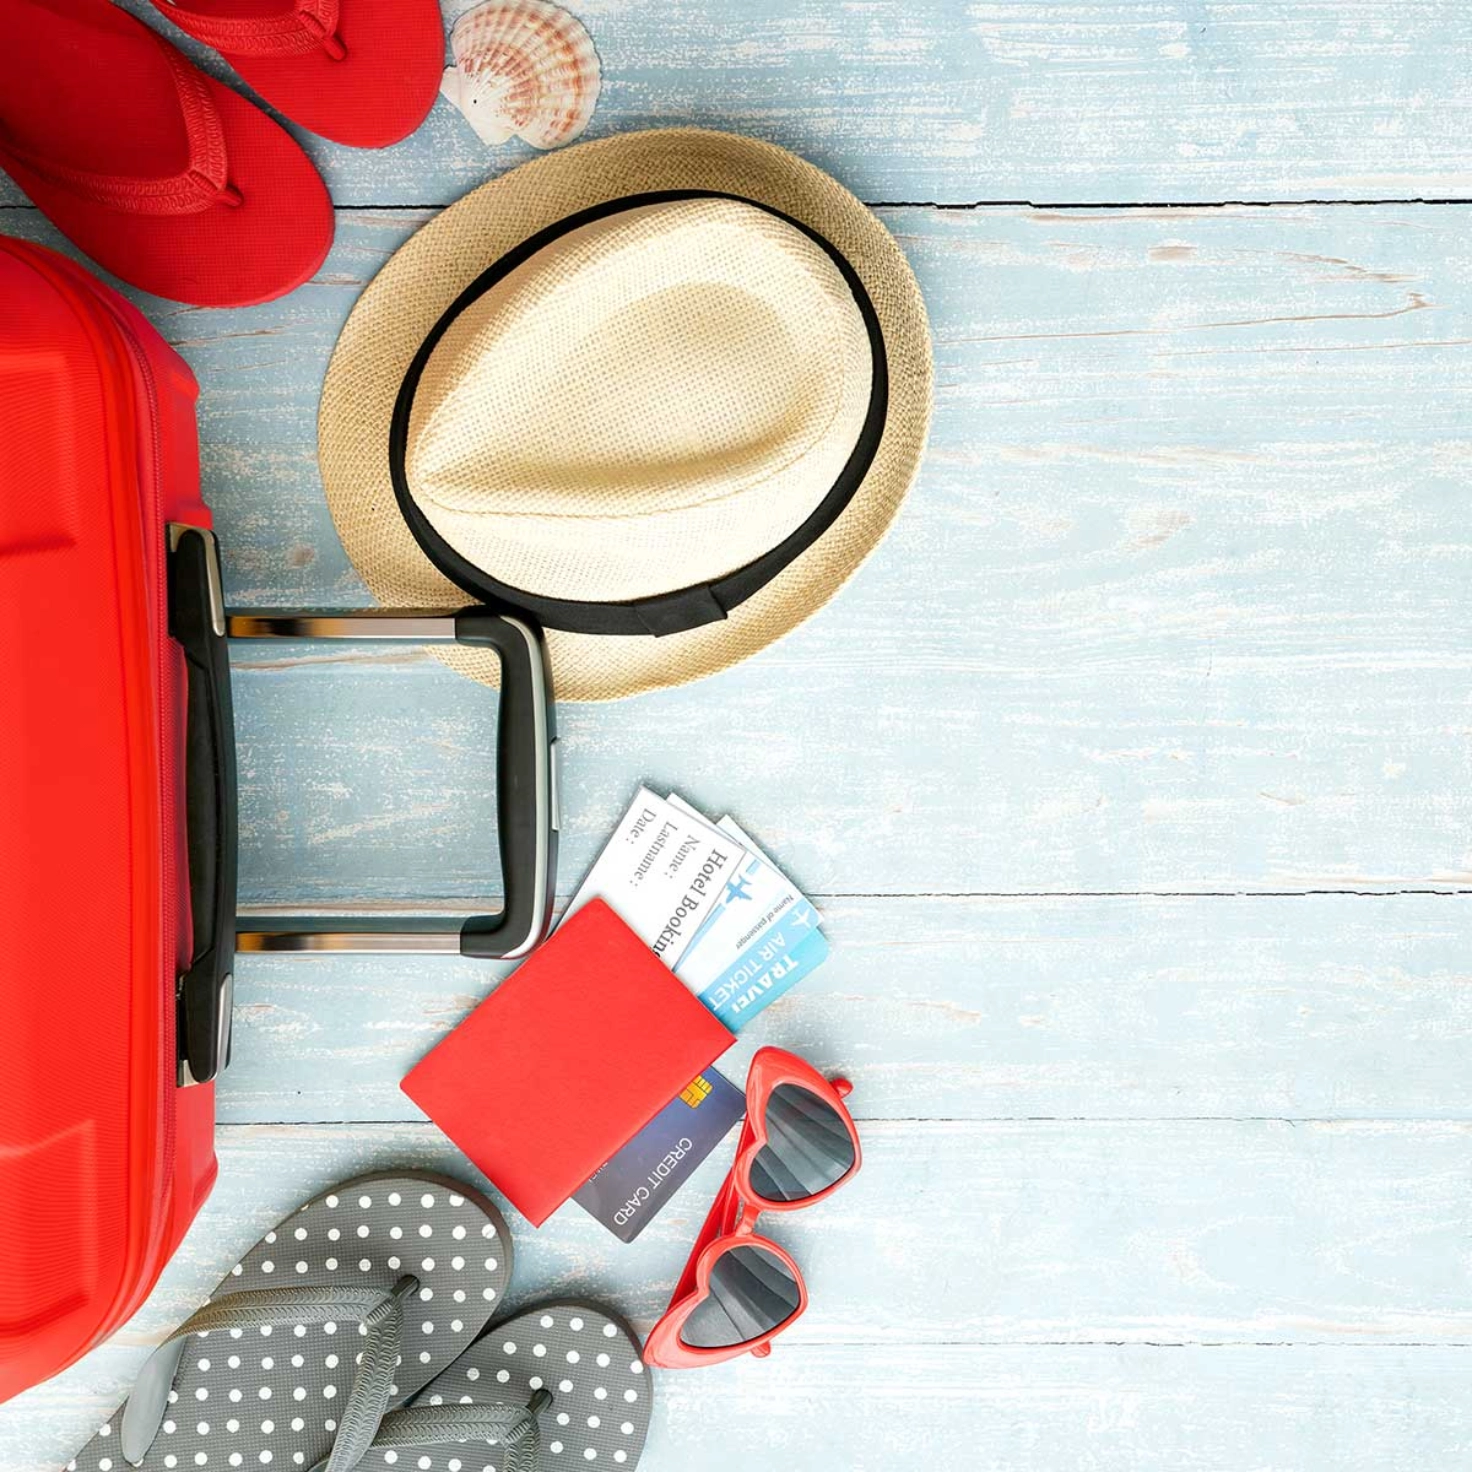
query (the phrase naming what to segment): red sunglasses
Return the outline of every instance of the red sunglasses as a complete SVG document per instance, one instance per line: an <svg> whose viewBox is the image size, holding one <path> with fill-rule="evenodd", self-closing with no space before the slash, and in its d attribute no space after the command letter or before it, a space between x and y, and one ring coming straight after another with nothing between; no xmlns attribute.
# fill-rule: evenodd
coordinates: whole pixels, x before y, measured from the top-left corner
<svg viewBox="0 0 1472 1472"><path fill-rule="evenodd" d="M798 1265L784 1249L754 1231L761 1213L802 1209L828 1196L860 1170L861 1150L856 1126L843 1100L852 1091L847 1079L827 1080L797 1055L768 1046L755 1054L747 1080L747 1114L733 1165L702 1228L667 1311L651 1332L644 1349L645 1362L663 1368L691 1368L720 1362L746 1353L767 1356L772 1338L795 1322L807 1306L807 1291Z"/></svg>

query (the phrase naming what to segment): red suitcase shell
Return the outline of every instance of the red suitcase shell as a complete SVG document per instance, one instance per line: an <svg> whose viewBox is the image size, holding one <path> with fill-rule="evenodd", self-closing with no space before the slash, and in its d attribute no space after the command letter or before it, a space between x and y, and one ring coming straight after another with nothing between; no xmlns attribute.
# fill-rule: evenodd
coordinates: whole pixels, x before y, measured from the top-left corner
<svg viewBox="0 0 1472 1472"><path fill-rule="evenodd" d="M169 637L166 524L210 525L199 491L193 375L132 306L60 255L0 237L0 1402L63 1368L110 1333L141 1304L214 1182L213 1085L178 1085L175 990L193 952L183 788L186 675L181 647Z"/></svg>
<svg viewBox="0 0 1472 1472"><path fill-rule="evenodd" d="M525 620L484 607L415 614L393 609L225 614L210 516L200 497L193 375L134 307L54 252L0 236L0 1402L65 1367L113 1331L143 1302L215 1180L213 1077L229 1061L236 873L235 769L226 635L457 641L498 651L502 667L496 762L503 905L499 913L440 921L269 916L238 937L244 950L430 950L501 959L526 954L547 932L556 885L555 723L544 642Z"/></svg>

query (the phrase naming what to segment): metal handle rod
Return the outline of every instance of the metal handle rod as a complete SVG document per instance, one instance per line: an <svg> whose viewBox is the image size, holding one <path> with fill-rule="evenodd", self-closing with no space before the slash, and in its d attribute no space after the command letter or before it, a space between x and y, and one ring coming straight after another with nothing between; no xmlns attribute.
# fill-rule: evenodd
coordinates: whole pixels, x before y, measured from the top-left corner
<svg viewBox="0 0 1472 1472"><path fill-rule="evenodd" d="M440 928L409 928L411 922L396 918L382 928L369 928L348 917L327 917L300 921L290 918L242 916L237 929L236 948L241 953L283 953L322 952L380 954L458 954L461 946L460 922L443 921Z"/></svg>
<svg viewBox="0 0 1472 1472"><path fill-rule="evenodd" d="M366 640L423 643L456 643L456 612L452 610L384 609L306 611L269 609L230 610L226 617L226 631L231 638L265 638Z"/></svg>

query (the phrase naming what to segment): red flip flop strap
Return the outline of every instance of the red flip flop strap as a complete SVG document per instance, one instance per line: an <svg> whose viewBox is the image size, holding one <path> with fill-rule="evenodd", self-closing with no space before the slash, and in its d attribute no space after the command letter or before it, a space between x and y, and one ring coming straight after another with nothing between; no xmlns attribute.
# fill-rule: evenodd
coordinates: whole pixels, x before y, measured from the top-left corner
<svg viewBox="0 0 1472 1472"><path fill-rule="evenodd" d="M222 202L239 203L239 196L229 183L225 140L221 122L204 76L173 47L161 41L161 49L172 73L186 134L188 153L184 169L174 176L137 177L103 173L71 167L21 145L0 130L0 162L9 157L38 176L102 206L128 213L151 215L174 215L200 212Z"/></svg>
<svg viewBox="0 0 1472 1472"><path fill-rule="evenodd" d="M225 55L252 57L300 55L322 49L337 60L347 53L337 35L339 0L297 0L287 9L273 15L249 17L203 14L173 0L154 0L160 10L182 30Z"/></svg>

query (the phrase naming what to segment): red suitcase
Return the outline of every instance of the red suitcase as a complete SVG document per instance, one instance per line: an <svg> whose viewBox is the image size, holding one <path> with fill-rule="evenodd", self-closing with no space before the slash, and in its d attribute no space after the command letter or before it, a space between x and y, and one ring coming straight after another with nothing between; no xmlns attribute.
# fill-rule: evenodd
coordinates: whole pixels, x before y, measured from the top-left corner
<svg viewBox="0 0 1472 1472"><path fill-rule="evenodd" d="M233 891L234 835L217 831L191 901L184 789L186 681L183 646L170 638L166 526L208 528L209 514L199 495L192 373L135 309L71 262L38 246L0 238L0 976L0 1401L65 1366L139 1307L215 1179L212 1085L180 1086L176 1056L176 990L198 958L213 979L218 956L228 969L232 942L211 925L233 925L233 893L223 916L212 914L206 890ZM211 760L230 761L229 738L217 741ZM217 821L229 803L199 821Z"/></svg>
<svg viewBox="0 0 1472 1472"><path fill-rule="evenodd" d="M443 612L385 610L225 613L210 514L200 498L193 375L135 308L66 258L0 235L0 1402L63 1368L109 1334L142 1303L215 1180L213 1077L229 1058L234 949L446 952L493 959L525 955L547 931L556 886L555 727L544 643L526 620L481 607ZM500 912L457 920L270 917L237 934L235 784L227 631L238 636L460 642L496 649L502 661L496 768L503 903Z"/></svg>

